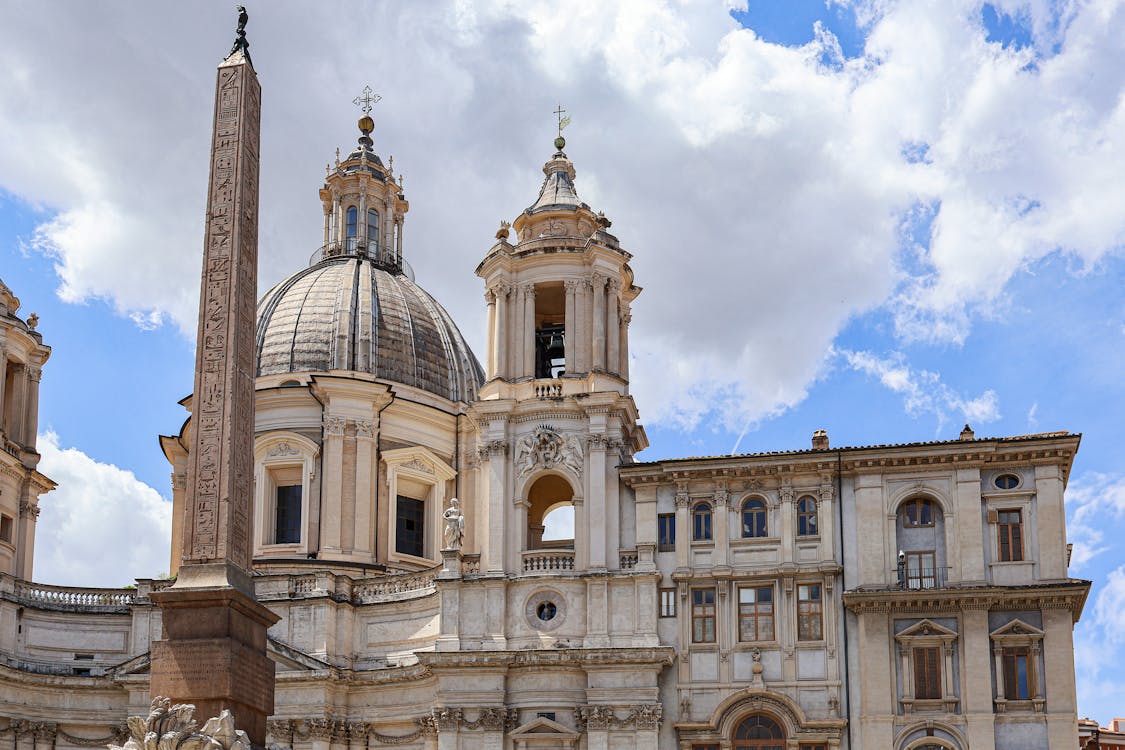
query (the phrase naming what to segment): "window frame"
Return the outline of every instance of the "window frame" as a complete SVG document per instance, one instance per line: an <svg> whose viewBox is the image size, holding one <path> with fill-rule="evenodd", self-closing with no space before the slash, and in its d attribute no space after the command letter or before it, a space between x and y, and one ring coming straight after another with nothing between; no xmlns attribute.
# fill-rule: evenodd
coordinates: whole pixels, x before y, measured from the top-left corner
<svg viewBox="0 0 1125 750"><path fill-rule="evenodd" d="M695 504L692 508L692 542L713 542L714 538L713 509L710 503L706 501L702 501ZM701 530L701 525L706 527ZM705 530L705 537L703 534Z"/></svg>
<svg viewBox="0 0 1125 750"><path fill-rule="evenodd" d="M776 640L776 628L777 614L775 588L774 583L751 583L737 586L737 639L739 643L768 643ZM744 638L743 622L753 619L754 625L754 638ZM768 614L764 613L761 608L762 601L758 597L762 591L769 591L769 609ZM761 637L762 628L761 622L766 616L769 620L769 637ZM755 591L755 602L744 602L742 596L744 591ZM749 612L743 611L746 604L752 605L753 609Z"/></svg>
<svg viewBox="0 0 1125 750"><path fill-rule="evenodd" d="M395 501L395 545L394 550L396 554L422 558L426 556L427 548L426 540L427 522L427 513L426 500L413 497L407 494L397 494ZM418 524L418 528L413 535L408 536L408 530L403 528L403 522L414 522ZM404 515L404 508L417 517L407 519ZM411 549L402 549L409 543Z"/></svg>
<svg viewBox="0 0 1125 750"><path fill-rule="evenodd" d="M348 251L354 251L358 245L358 206L354 205L349 205L345 211L345 232L344 236L346 249Z"/></svg>
<svg viewBox="0 0 1125 750"><path fill-rule="evenodd" d="M365 228L365 246L369 254L372 250L377 251L379 242L379 232L380 216L377 209L368 207ZM371 232L373 226L374 228L374 237ZM374 217L374 224L371 222Z"/></svg>
<svg viewBox="0 0 1125 750"><path fill-rule="evenodd" d="M902 524L903 528L927 528L934 527L936 523L935 501L930 498L922 496L917 496L906 499L899 507L899 514L902 520ZM922 507L929 507L929 520L926 524L920 522L916 523L911 521L912 516L909 509L916 508L917 510L915 517L920 518Z"/></svg>
<svg viewBox="0 0 1125 750"><path fill-rule="evenodd" d="M1033 661L1035 655L1030 644L1001 646L1001 657L1004 700L1015 701L1031 701L1035 694L1035 671ZM1018 665L1021 656L1023 660L1026 695L1019 695L1020 689Z"/></svg>
<svg viewBox="0 0 1125 750"><path fill-rule="evenodd" d="M390 537L387 541L388 561L418 565L432 565L438 562L442 528L441 515L447 505L451 482L456 476L456 472L425 446L382 450L381 457L386 467L388 497L396 498L402 494L425 502L424 555L420 557L398 552L397 537L397 501L387 503L380 521L386 524Z"/></svg>
<svg viewBox="0 0 1125 750"><path fill-rule="evenodd" d="M907 590L923 590L937 588L938 576L936 563L937 559L935 550L917 550L905 552L905 559L904 580ZM928 559L930 563L930 575L925 575L925 564L919 564L917 573L912 573L911 560L918 560L923 563Z"/></svg>
<svg viewBox="0 0 1125 750"><path fill-rule="evenodd" d="M822 581L797 583L797 641L802 642L812 642L824 640L824 589ZM817 597L813 599L805 599L801 597L805 589L811 589L815 587L817 591ZM815 637L811 635L812 630L809 626L813 621L817 624Z"/></svg>
<svg viewBox="0 0 1125 750"><path fill-rule="evenodd" d="M912 649L914 687L913 696L916 700L939 700L943 699L942 646L938 645L914 645Z"/></svg>
<svg viewBox="0 0 1125 750"><path fill-rule="evenodd" d="M820 533L819 526L819 504L816 498L811 495L802 495L797 502L797 537L818 537ZM806 510L802 509L802 504L806 501L812 504L811 510ZM810 520L811 518L811 531L809 531Z"/></svg>
<svg viewBox="0 0 1125 750"><path fill-rule="evenodd" d="M717 620L716 587L696 587L691 589L691 643L696 644L717 644ZM710 594L710 601L696 601L701 598L705 599L707 594Z"/></svg>
<svg viewBox="0 0 1125 750"><path fill-rule="evenodd" d="M1024 562L1024 548L1023 517L1022 508L1004 508L997 510L997 556L998 562ZM1004 522L1004 514L1015 514L1017 520L1014 524Z"/></svg>
<svg viewBox="0 0 1125 750"><path fill-rule="evenodd" d="M14 547L15 541L15 521L14 517L7 514L0 513L0 542Z"/></svg>
<svg viewBox="0 0 1125 750"><path fill-rule="evenodd" d="M311 543L310 518L310 506L315 501L314 492L319 489L312 480L317 471L320 445L299 433L287 431L265 433L254 441L254 555L277 556L299 556L308 551ZM298 542L277 543L277 487L297 485L301 486L300 501L300 533Z"/></svg>
<svg viewBox="0 0 1125 750"><path fill-rule="evenodd" d="M657 515L658 525L658 551L674 551L675 547L676 532L675 513L663 513ZM670 535L665 533L670 531Z"/></svg>
<svg viewBox="0 0 1125 750"><path fill-rule="evenodd" d="M757 496L752 496L743 501L741 508L741 536L745 539L761 539L769 537L769 505L765 499Z"/></svg>
<svg viewBox="0 0 1125 750"><path fill-rule="evenodd" d="M1046 699L1044 692L1045 684L1042 660L1042 642L1045 634L1043 630L1022 620L1017 617L990 633L994 664L993 668L996 685L995 707L997 711L1030 710L1041 713L1045 709ZM1011 697L1018 694L1018 684L1011 684L1008 679L1019 675L1009 668L1009 656L1015 656L1016 651L1024 651L1028 697ZM1010 666L1014 669L1016 664L1013 660Z"/></svg>
<svg viewBox="0 0 1125 750"><path fill-rule="evenodd" d="M663 619L672 618L676 618L678 609L677 602L677 590L673 587L663 587L658 589L658 617Z"/></svg>
<svg viewBox="0 0 1125 750"><path fill-rule="evenodd" d="M273 544L300 544L302 540L303 521L302 514L304 502L303 498L304 490L303 484L298 481L297 483L274 483L274 496L273 531L272 540ZM286 526L285 531L292 533L296 538L281 539L283 529L282 524L283 520L282 495L288 491L296 490L295 497L286 498L287 509L285 513ZM297 517L293 523L292 515Z"/></svg>

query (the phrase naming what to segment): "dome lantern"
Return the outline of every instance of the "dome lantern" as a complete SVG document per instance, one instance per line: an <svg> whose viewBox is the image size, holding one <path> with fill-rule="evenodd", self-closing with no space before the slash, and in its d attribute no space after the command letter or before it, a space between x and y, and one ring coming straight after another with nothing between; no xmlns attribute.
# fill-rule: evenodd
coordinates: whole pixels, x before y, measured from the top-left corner
<svg viewBox="0 0 1125 750"><path fill-rule="evenodd" d="M334 169L330 167L320 194L324 212L324 245L312 255L311 265L328 258L342 256L369 258L378 267L395 274L405 273L402 252L402 232L404 217L409 208L401 183L374 150L372 136L374 121L370 114L372 105L382 98L365 85L362 94L353 101L364 112L357 123L360 133L356 148L342 160L337 159Z"/></svg>

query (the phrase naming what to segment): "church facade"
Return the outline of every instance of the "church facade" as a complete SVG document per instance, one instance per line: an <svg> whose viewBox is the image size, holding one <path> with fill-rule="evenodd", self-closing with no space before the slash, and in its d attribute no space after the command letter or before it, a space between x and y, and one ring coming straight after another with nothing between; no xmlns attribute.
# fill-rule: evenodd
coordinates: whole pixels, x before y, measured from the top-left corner
<svg viewBox="0 0 1125 750"><path fill-rule="evenodd" d="M371 117L363 117L357 147L331 168L320 191L324 242L311 261L261 296L257 311L253 558L255 595L281 619L269 631L269 654L276 666L276 709L268 724L269 743L289 750L351 750L393 746L433 750L571 748L588 750L893 748L899 750L1073 749L1078 742L1072 633L1090 586L1069 576L1063 493L1080 437L1065 432L979 440L967 427L956 440L834 449L821 431L806 450L641 462L634 457L649 445L628 385L631 304L642 291L608 218L579 199L575 168L558 137L536 200L498 233L477 268L487 304L487 351L479 362L446 310L415 281L403 248L408 203L400 180L374 149ZM161 635L160 611L149 597L170 582L141 579L134 589L77 589L33 583L32 554L39 497L54 485L35 469L37 382L49 350L9 289L0 286L0 734L11 750L99 746L120 737L126 716L147 713L151 643ZM173 575L180 550L193 417L190 395L185 424L160 442L173 470Z"/></svg>

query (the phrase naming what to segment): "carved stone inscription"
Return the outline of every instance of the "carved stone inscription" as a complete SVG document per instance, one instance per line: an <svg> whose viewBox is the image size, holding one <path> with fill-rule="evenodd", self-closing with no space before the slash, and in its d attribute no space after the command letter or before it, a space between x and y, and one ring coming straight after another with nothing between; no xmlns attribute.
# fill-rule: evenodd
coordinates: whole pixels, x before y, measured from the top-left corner
<svg viewBox="0 0 1125 750"><path fill-rule="evenodd" d="M254 341L256 295L260 88L252 68L237 54L219 67L217 88L202 281L193 410L195 426L189 461L183 563L232 562L248 570L250 563L250 513L253 451Z"/></svg>

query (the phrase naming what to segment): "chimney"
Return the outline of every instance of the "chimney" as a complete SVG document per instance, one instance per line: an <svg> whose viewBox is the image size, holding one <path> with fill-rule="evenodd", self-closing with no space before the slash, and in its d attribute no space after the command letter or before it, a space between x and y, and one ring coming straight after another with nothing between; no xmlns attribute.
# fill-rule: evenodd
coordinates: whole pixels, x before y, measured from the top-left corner
<svg viewBox="0 0 1125 750"><path fill-rule="evenodd" d="M959 439L963 441L973 440L975 436L974 432L968 424L966 423L963 429L960 434Z"/></svg>
<svg viewBox="0 0 1125 750"><path fill-rule="evenodd" d="M828 435L826 431L827 430L819 429L814 431L812 438L812 450L826 450L830 447Z"/></svg>

